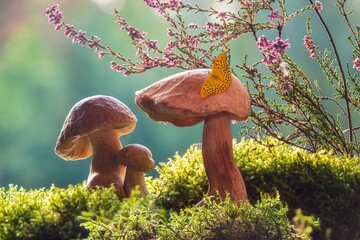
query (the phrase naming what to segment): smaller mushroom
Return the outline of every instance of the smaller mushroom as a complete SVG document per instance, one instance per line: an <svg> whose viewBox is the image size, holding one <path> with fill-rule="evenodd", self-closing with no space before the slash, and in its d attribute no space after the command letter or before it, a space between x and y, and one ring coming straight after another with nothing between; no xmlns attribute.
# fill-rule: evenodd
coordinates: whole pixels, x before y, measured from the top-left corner
<svg viewBox="0 0 360 240"><path fill-rule="evenodd" d="M62 158L66 160L81 160L93 155L89 175L87 181L86 187L90 189L96 186L108 187L114 183L118 198L121 199L125 197L123 186L125 171L125 166L116 163L116 157L122 146L119 137L133 131L136 125L137 119L130 109L123 103L113 97L107 96L99 95L86 98L80 101L73 106L65 120L55 147L55 153Z"/></svg>
<svg viewBox="0 0 360 240"><path fill-rule="evenodd" d="M116 163L126 166L126 170L124 184L124 188L126 196L128 197L131 195L131 191L138 185L140 192L143 197L149 194L145 183L144 172L150 172L154 167L154 160L152 159L152 155L150 150L144 146L139 144L129 144L121 149L118 153Z"/></svg>

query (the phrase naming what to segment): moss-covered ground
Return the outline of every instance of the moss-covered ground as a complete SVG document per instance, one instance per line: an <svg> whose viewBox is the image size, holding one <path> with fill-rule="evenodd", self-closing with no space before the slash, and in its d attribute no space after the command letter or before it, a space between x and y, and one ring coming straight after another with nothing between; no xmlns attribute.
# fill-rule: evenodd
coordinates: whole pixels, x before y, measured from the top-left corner
<svg viewBox="0 0 360 240"><path fill-rule="evenodd" d="M182 156L176 155L158 167L159 178L146 178L151 195L142 199L135 191L134 196L119 202L112 188L89 191L81 184L62 189L54 186L48 189L39 189L27 190L14 186L0 189L0 239L219 239L360 239L360 167L358 158L339 157L324 151L312 154L268 138L260 143L248 140L234 143L234 155L248 190L249 201L239 207L228 200L218 203L212 201L204 196L207 188L207 182L203 167L200 146L194 145ZM199 208L194 205L205 197L204 205Z"/></svg>

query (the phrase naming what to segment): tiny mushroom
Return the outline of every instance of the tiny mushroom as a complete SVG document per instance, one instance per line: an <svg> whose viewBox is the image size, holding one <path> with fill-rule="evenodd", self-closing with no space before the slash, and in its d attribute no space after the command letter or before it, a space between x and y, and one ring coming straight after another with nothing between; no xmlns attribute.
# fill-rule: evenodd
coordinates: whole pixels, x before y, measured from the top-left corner
<svg viewBox="0 0 360 240"><path fill-rule="evenodd" d="M101 95L84 98L73 106L65 120L55 147L55 151L57 155L66 160L78 160L86 158L93 155L89 174L86 185L88 189L93 188L96 186L108 187L114 183L117 196L121 199L125 197L125 193L123 187L123 183L125 175L125 166L116 163L116 157L122 146L119 137L133 131L136 125L137 119L130 109L124 104L115 98Z"/></svg>
<svg viewBox="0 0 360 240"><path fill-rule="evenodd" d="M139 188L139 190L142 196L145 196L149 194L145 183L144 172L150 172L154 167L154 162L152 158L152 155L150 150L144 146L139 144L129 144L120 150L117 157L117 163L126 166L126 171L124 183L124 188L126 196L130 197L132 191L137 185Z"/></svg>
<svg viewBox="0 0 360 240"><path fill-rule="evenodd" d="M203 162L209 184L207 195L214 196L218 194L222 199L229 193L230 198L237 203L247 200L247 191L241 174L234 160L232 144L232 139L230 121L243 121L249 116L250 110L250 100L244 87L239 80L233 74L230 86L224 93L212 95L205 99L201 99L199 92L203 83L209 76L210 69L197 69L187 71L170 76L153 84L142 90L136 92L135 103L152 119L158 121L169 122L176 126L192 126L204 120L202 143Z"/></svg>

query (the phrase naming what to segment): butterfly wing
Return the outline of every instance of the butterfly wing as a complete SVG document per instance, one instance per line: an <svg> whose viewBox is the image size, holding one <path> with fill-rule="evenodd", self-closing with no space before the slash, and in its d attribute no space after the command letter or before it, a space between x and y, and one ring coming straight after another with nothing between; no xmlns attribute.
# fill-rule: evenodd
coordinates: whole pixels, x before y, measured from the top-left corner
<svg viewBox="0 0 360 240"><path fill-rule="evenodd" d="M213 64L213 66L208 78L204 82L200 91L200 95L201 99L203 99L213 94L218 93L222 93L226 91L230 84L231 80L231 73L229 67L227 66L226 59L226 55L225 53L221 53L215 60Z"/></svg>

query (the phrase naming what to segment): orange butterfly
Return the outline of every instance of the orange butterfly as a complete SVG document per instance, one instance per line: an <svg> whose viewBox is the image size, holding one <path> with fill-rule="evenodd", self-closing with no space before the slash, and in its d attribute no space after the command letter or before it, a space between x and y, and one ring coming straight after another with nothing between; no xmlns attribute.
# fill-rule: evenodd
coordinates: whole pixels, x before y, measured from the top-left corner
<svg viewBox="0 0 360 240"><path fill-rule="evenodd" d="M229 68L227 64L227 58L225 53L221 53L215 60L213 64L211 72L209 72L209 76L204 82L200 91L200 95L201 99L203 99L213 94L218 93L222 93L226 91L230 85L231 81L231 73Z"/></svg>

